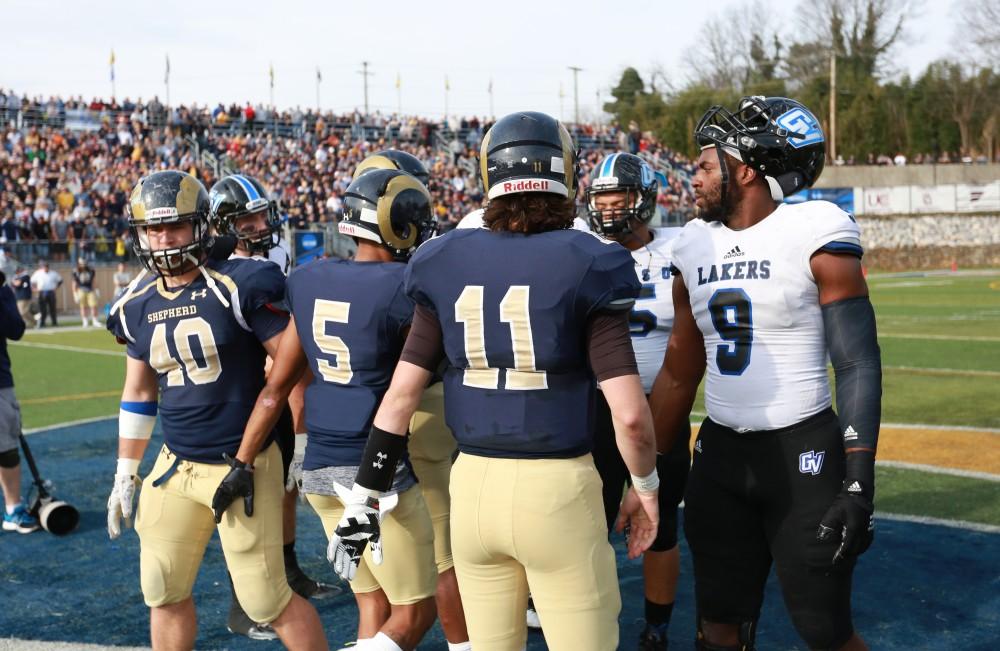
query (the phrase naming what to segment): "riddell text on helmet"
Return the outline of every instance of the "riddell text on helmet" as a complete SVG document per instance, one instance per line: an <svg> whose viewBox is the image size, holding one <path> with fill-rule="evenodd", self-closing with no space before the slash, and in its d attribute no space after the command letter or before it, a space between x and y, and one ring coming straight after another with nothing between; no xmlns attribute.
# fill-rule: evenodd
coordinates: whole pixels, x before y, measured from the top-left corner
<svg viewBox="0 0 1000 651"><path fill-rule="evenodd" d="M514 182L503 182L502 187L504 193L523 191L549 191L549 182L542 180L523 180Z"/></svg>

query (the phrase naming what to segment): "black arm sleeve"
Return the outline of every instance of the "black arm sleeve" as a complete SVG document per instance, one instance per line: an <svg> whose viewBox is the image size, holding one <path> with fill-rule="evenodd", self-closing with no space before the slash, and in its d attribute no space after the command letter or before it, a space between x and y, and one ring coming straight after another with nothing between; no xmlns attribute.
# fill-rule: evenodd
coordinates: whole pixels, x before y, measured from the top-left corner
<svg viewBox="0 0 1000 651"><path fill-rule="evenodd" d="M865 480L872 472L880 424L882 379L880 350L877 341L875 315L869 297L863 296L838 301L822 306L826 340L835 376L838 413L845 450L848 454L848 476L858 477L858 473L863 473Z"/></svg>
<svg viewBox="0 0 1000 651"><path fill-rule="evenodd" d="M617 377L638 373L629 329L627 309L615 311L602 311L592 316L587 325L588 354L592 371L599 382Z"/></svg>

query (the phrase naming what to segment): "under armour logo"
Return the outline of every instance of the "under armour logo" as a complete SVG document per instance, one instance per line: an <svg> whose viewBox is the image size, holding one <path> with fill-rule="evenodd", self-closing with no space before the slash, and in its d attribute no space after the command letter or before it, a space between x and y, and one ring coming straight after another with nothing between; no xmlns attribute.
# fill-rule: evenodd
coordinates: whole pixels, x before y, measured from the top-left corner
<svg viewBox="0 0 1000 651"><path fill-rule="evenodd" d="M816 452L812 451L808 451L799 455L799 473L817 475L820 473L825 455L825 451Z"/></svg>
<svg viewBox="0 0 1000 651"><path fill-rule="evenodd" d="M207 289L203 289L201 290L193 290L191 293L191 299L204 298L207 296Z"/></svg>
<svg viewBox="0 0 1000 651"><path fill-rule="evenodd" d="M388 459L388 455L380 452L376 452L377 460L373 462L373 466L379 469L383 469L383 462Z"/></svg>

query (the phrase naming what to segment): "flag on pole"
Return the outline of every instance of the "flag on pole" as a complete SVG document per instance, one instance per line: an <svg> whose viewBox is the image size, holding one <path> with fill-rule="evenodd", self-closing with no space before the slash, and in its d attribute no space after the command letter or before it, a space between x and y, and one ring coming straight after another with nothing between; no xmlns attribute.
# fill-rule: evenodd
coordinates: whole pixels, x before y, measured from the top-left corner
<svg viewBox="0 0 1000 651"><path fill-rule="evenodd" d="M321 72L319 67L317 65L316 70L316 81L318 82L322 82L322 77Z"/></svg>
<svg viewBox="0 0 1000 651"><path fill-rule="evenodd" d="M165 84L169 84L170 72L171 70L169 57L168 53L165 57L165 73L164 80Z"/></svg>
<svg viewBox="0 0 1000 651"><path fill-rule="evenodd" d="M115 58L114 50L112 49L110 53L109 65L110 69L110 80L113 82L115 79L115 74L114 70Z"/></svg>
<svg viewBox="0 0 1000 651"><path fill-rule="evenodd" d="M274 87L274 79L275 75L273 66L272 62L270 65L269 63L269 80L270 88L273 89Z"/></svg>
<svg viewBox="0 0 1000 651"><path fill-rule="evenodd" d="M490 78L488 88L488 93L492 93L493 91L493 82L492 78Z"/></svg>
<svg viewBox="0 0 1000 651"><path fill-rule="evenodd" d="M397 72L395 83L395 87L397 90L401 88L401 77L399 72Z"/></svg>
<svg viewBox="0 0 1000 651"><path fill-rule="evenodd" d="M447 74L445 77L445 89L446 91L450 91L450 85L449 80Z"/></svg>
<svg viewBox="0 0 1000 651"><path fill-rule="evenodd" d="M560 81L559 92L559 96L561 99L565 97L565 93L564 90L563 85Z"/></svg>

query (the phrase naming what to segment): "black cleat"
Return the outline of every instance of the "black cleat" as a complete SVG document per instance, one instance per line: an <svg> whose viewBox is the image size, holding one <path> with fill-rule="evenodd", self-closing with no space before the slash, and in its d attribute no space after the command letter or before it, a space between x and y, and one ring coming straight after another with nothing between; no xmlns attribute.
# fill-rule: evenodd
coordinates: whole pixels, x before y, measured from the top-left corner
<svg viewBox="0 0 1000 651"><path fill-rule="evenodd" d="M293 570L286 570L287 580L292 590L305 599L323 600L340 594L344 591L341 586L328 584L315 581L310 578L300 569L297 568Z"/></svg>
<svg viewBox="0 0 1000 651"><path fill-rule="evenodd" d="M638 647L638 651L667 651L668 647L667 630L668 624L652 625L647 623L639 638Z"/></svg>
<svg viewBox="0 0 1000 651"><path fill-rule="evenodd" d="M274 640L278 639L278 635L269 624L259 624L251 620L242 609L237 602L234 601L231 606L227 622L227 628L230 633L241 635L253 640Z"/></svg>

